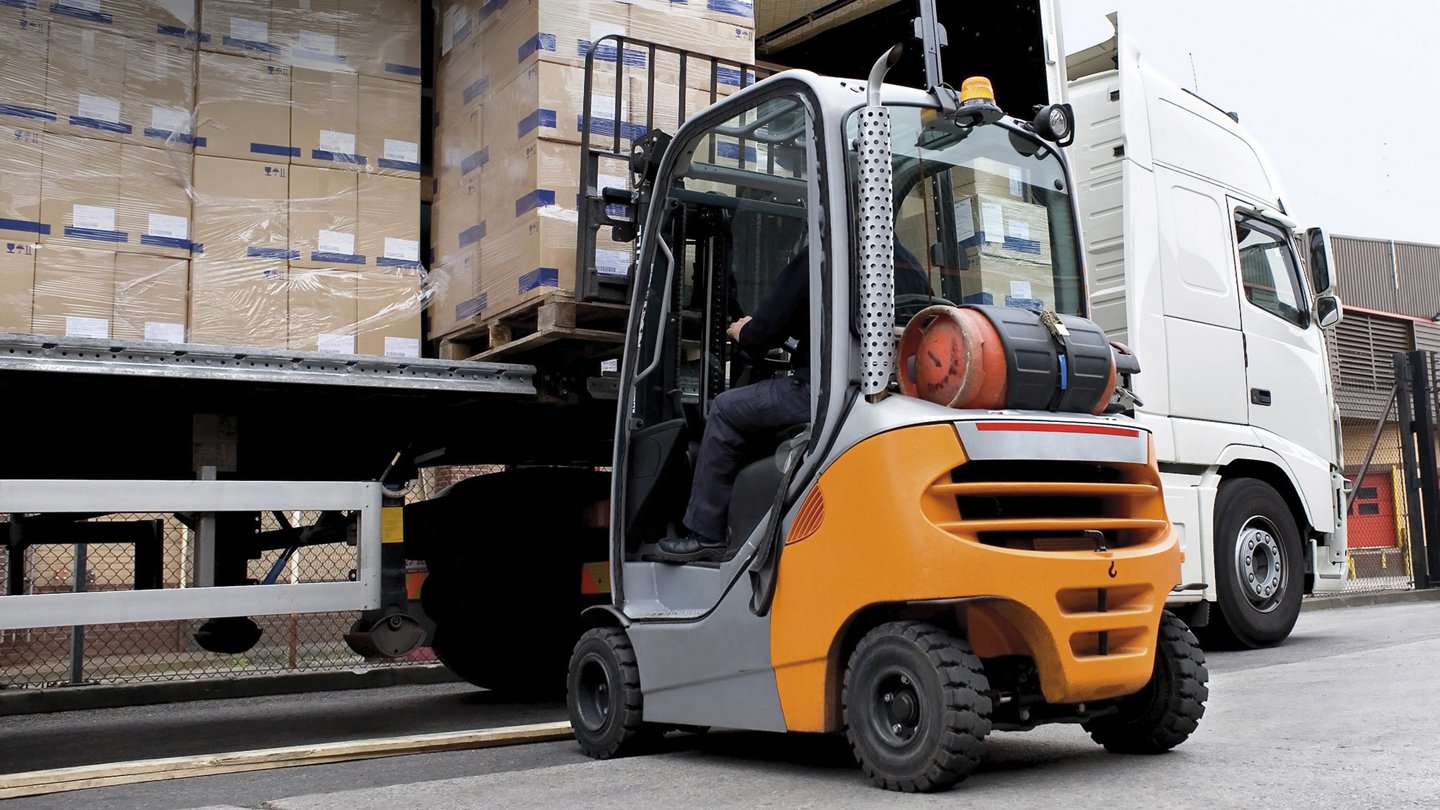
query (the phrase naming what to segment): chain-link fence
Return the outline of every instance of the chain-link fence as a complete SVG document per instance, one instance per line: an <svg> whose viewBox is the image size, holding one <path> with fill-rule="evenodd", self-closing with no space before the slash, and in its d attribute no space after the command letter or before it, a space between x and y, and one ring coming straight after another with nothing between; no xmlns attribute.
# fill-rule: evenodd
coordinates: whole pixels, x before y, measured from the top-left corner
<svg viewBox="0 0 1440 810"><path fill-rule="evenodd" d="M366 659L354 653L342 638L357 617L354 612L253 616L263 632L258 643L242 654L220 654L203 650L193 635L203 623L202 619L0 631L0 688L38 688L69 684L132 683L327 670L352 670L435 662L427 647L403 659ZM157 513L102 516L93 520L126 525L135 529L136 542L34 545L17 557L23 568L14 580L25 594L132 589L139 571L153 571L154 554L159 558L160 581L147 583L153 587L176 588L192 586L194 532L174 517ZM356 548L342 543L297 548L277 571L283 551L269 551L247 564L247 577L254 582L299 583L346 581L357 565ZM452 467L424 471L413 484L406 500L422 499L461 479L498 470L493 467ZM319 513L294 512L262 515L262 529L311 525ZM11 582L12 555L0 553L0 583ZM8 535L8 527L0 522L0 539ZM422 566L412 563L412 571L424 571Z"/></svg>
<svg viewBox="0 0 1440 810"><path fill-rule="evenodd" d="M1342 423L1346 463L1345 474L1351 485L1347 508L1348 559L1345 592L1350 593L1413 589L1415 580L1412 562L1409 497L1407 493L1396 401L1393 396L1387 409L1380 418L1372 420L1350 419Z"/></svg>

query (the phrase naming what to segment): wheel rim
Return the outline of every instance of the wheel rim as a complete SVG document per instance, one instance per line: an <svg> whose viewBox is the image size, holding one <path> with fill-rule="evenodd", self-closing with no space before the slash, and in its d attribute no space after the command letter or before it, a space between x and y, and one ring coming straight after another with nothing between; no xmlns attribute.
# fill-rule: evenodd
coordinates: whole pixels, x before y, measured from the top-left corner
<svg viewBox="0 0 1440 810"><path fill-rule="evenodd" d="M596 654L589 654L581 661L576 692L576 707L580 722L585 729L592 732L597 732L603 729L610 718L614 687L607 668L602 660Z"/></svg>
<svg viewBox="0 0 1440 810"><path fill-rule="evenodd" d="M1254 608L1261 612L1269 612L1278 607L1283 596L1288 575L1288 562L1285 558L1279 532L1269 519L1254 515L1245 522L1238 533L1235 551L1235 564L1237 577L1244 595Z"/></svg>
<svg viewBox="0 0 1440 810"><path fill-rule="evenodd" d="M892 667L882 671L876 679L874 688L871 692L871 709L872 725L876 738L893 749L904 749L913 744L919 735L924 714L921 696L916 688L914 674L902 668Z"/></svg>

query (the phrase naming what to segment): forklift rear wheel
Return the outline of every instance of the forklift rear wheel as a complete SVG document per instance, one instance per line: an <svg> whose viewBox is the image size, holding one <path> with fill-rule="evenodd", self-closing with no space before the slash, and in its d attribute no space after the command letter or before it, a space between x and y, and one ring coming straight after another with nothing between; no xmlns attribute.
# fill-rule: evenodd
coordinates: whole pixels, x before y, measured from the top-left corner
<svg viewBox="0 0 1440 810"><path fill-rule="evenodd" d="M1165 610L1161 620L1152 679L1139 693L1120 699L1118 713L1101 716L1081 724L1094 740L1113 753L1136 754L1156 754L1165 752L1184 742L1197 727L1204 712L1208 691L1208 675L1203 654L1194 635L1178 617Z"/></svg>
<svg viewBox="0 0 1440 810"><path fill-rule="evenodd" d="M844 678L843 709L848 738L858 763L875 784L886 789L910 792L925 792L945 789L964 779L982 760L985 736L991 731L989 685L980 660L973 654L968 643L931 624L915 621L884 623L866 634L850 657Z"/></svg>
<svg viewBox="0 0 1440 810"><path fill-rule="evenodd" d="M626 634L618 628L595 628L583 634L576 646L569 665L567 699L569 716L576 738L584 754L599 759L607 759L633 753L648 736L651 729L642 722L643 701L635 654Z"/></svg>

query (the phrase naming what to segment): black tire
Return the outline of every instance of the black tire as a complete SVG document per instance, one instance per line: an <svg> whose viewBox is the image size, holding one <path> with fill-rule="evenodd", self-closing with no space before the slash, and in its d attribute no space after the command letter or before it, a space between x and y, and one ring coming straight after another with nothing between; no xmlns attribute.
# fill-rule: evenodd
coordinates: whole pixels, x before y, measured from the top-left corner
<svg viewBox="0 0 1440 810"><path fill-rule="evenodd" d="M1208 695L1208 674L1203 653L1188 625L1166 610L1160 623L1153 676L1147 686L1136 694L1121 699L1117 713L1102 716L1081 724L1094 740L1113 753L1134 754L1159 754L1178 746L1194 732L1203 716Z"/></svg>
<svg viewBox="0 0 1440 810"><path fill-rule="evenodd" d="M570 663L567 682L567 707L576 738L584 754L599 759L608 759L634 753L655 737L655 729L643 723L643 700L636 657L626 634L618 628L596 628L583 633L576 645Z"/></svg>
<svg viewBox="0 0 1440 810"><path fill-rule="evenodd" d="M1205 632L1206 640L1217 646L1249 649L1277 645L1289 636L1298 618L1303 594L1305 566L1299 529L1286 502L1270 485L1257 479L1239 478L1221 482L1215 505L1215 559L1217 603Z"/></svg>
<svg viewBox="0 0 1440 810"><path fill-rule="evenodd" d="M870 780L882 788L908 792L926 792L945 789L964 779L982 760L986 736L991 731L989 685L981 663L964 641L935 626L917 620L884 624L868 632L850 656L844 679L843 708L846 731L854 756Z"/></svg>

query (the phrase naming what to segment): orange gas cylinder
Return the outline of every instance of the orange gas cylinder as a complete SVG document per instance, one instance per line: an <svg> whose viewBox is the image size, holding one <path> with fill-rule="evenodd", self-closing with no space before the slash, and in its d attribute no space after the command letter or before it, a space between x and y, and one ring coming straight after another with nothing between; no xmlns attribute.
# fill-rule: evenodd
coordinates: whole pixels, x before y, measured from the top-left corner
<svg viewBox="0 0 1440 810"><path fill-rule="evenodd" d="M997 409L1005 406L1007 386L1007 364L1000 335L990 320L974 309L939 305L926 308L912 318L904 329L899 346L899 383L904 394L951 407Z"/></svg>
<svg viewBox="0 0 1440 810"><path fill-rule="evenodd" d="M899 343L899 383L903 394L960 409L1015 409L1102 414L1109 406L1117 382L1118 372L1114 351L1102 330L1091 321L1076 316L1046 315L1021 309L974 305L959 307L940 305L926 308L909 320ZM1048 327L1045 318L1057 319L1064 329Z"/></svg>

